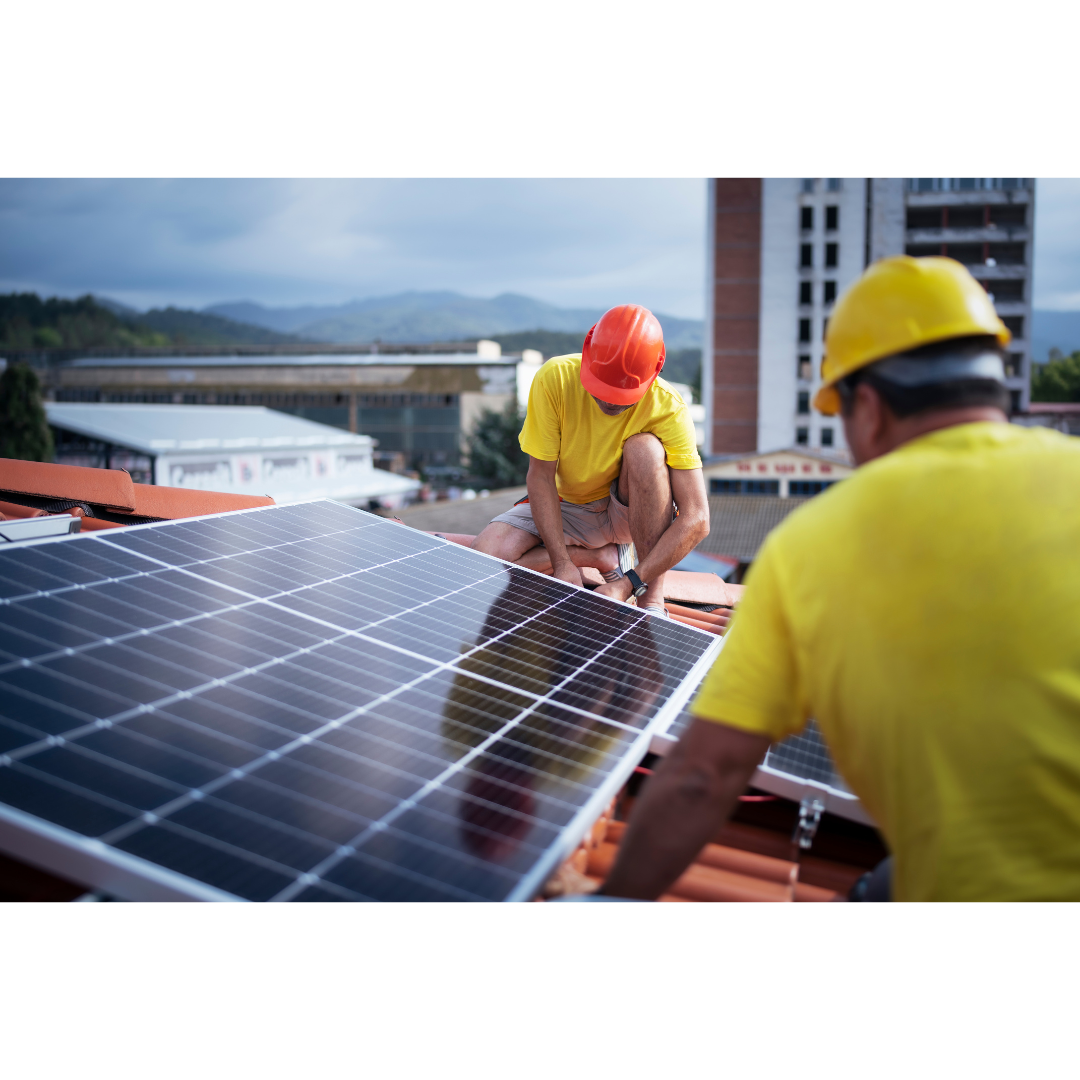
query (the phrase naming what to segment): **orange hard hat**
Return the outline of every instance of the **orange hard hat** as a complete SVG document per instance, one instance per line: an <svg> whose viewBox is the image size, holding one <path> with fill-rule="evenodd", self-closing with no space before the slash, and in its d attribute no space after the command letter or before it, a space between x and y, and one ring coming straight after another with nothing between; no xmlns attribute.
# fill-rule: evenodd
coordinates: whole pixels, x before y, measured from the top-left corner
<svg viewBox="0 0 1080 1080"><path fill-rule="evenodd" d="M606 312L587 334L582 348L581 382L587 392L606 403L616 405L632 405L644 397L662 369L665 359L665 349L662 329L656 317L647 309L639 305L621 305Z"/></svg>

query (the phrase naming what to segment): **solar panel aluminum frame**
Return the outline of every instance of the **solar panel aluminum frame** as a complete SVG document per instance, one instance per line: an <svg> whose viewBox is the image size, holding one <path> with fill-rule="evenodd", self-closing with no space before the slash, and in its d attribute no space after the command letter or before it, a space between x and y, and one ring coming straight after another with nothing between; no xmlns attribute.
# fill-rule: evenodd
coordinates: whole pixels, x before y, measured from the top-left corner
<svg viewBox="0 0 1080 1080"><path fill-rule="evenodd" d="M137 901L207 901L246 902L243 898L170 869L0 803L0 849L35 866L119 898ZM626 749L621 760L506 898L505 902L532 901L558 866L571 855L604 809L624 785L658 733L667 729L679 714L720 651L723 639L692 627L683 628L706 639L705 650L672 694ZM277 507L265 506L184 519L185 523L268 512ZM551 583L551 577L475 550L471 553ZM24 547L77 541L78 535L45 537L18 545ZM156 522L125 527L124 533L168 527L174 522ZM459 546L441 537L430 536L433 544L454 548ZM606 596L600 598L606 602L627 606ZM414 531L400 522L387 524ZM316 499L309 503L328 502L332 500Z"/></svg>

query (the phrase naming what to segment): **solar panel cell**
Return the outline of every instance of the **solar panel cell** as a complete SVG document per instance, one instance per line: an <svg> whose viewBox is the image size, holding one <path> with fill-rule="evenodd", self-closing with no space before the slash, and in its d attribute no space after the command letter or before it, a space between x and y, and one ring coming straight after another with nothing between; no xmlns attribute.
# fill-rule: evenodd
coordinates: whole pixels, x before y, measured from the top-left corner
<svg viewBox="0 0 1080 1080"><path fill-rule="evenodd" d="M142 859L181 892L208 886L248 899L502 899L535 889L596 801L629 770L628 751L644 746L640 732L714 645L714 639L337 504L317 503L143 527L7 554L0 573L27 598L0 604L0 647L16 659L0 666L0 801ZM68 547L77 572L63 576Z"/></svg>

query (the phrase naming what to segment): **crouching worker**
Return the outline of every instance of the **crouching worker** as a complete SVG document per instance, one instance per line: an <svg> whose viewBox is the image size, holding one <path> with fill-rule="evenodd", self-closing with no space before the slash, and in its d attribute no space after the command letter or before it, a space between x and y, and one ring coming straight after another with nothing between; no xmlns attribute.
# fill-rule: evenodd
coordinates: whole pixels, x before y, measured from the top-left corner
<svg viewBox="0 0 1080 1080"><path fill-rule="evenodd" d="M538 570L551 570L557 578L581 586L580 567L595 567L606 580L597 591L624 602L634 595L639 606L663 614L664 575L709 533L708 504L692 421L681 397L658 376L666 358L661 327L650 311L634 304L610 309L587 334L581 353L552 358L543 365L532 383L520 444L530 458L527 480L528 497L492 521L472 544L477 550ZM618 546L634 543L638 562L636 568L620 574Z"/></svg>

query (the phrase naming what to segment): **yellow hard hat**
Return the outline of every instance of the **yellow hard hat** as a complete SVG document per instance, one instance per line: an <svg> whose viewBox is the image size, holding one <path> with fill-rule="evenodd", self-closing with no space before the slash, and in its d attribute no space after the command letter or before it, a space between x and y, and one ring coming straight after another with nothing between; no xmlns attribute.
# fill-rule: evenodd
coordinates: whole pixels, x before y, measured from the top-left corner
<svg viewBox="0 0 1080 1080"><path fill-rule="evenodd" d="M840 398L834 384L855 371L878 360L951 338L981 335L994 335L1003 347L1012 336L996 313L987 293L961 263L945 257L914 258L902 255L876 261L839 299L828 322L821 372L823 384L813 399L816 410L829 416L840 412Z"/></svg>

